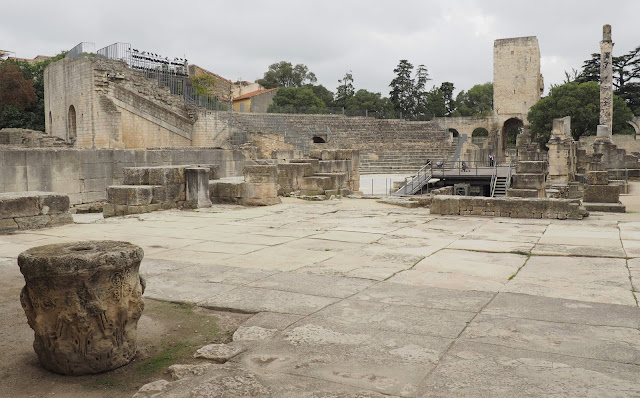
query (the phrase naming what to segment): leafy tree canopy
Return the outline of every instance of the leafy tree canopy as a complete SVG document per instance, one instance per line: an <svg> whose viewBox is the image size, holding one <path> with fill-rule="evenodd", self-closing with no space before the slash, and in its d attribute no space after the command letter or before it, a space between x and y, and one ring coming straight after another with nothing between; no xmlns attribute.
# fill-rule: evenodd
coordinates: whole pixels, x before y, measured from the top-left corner
<svg viewBox="0 0 640 398"><path fill-rule="evenodd" d="M581 136L595 135L597 126L599 122L599 85L595 82L588 82L580 84L576 82L571 82L552 88L548 96L537 102L529 111L528 118L531 129L532 138L542 145L548 142L552 128L553 119L571 116L571 133L574 139L578 140ZM633 114L623 99L614 94L613 105L613 133L618 134L632 134L635 130L626 122L632 118Z"/></svg>
<svg viewBox="0 0 640 398"><path fill-rule="evenodd" d="M316 96L311 88L307 87L284 87L279 89L273 99L273 103L268 107L268 112L275 113L286 111L294 111L300 109L311 109L324 108L325 105L321 99Z"/></svg>
<svg viewBox="0 0 640 398"><path fill-rule="evenodd" d="M326 107L334 107L333 103L334 93L329 90L322 85L316 85L308 84L303 87L310 88L317 97L320 98Z"/></svg>
<svg viewBox="0 0 640 398"><path fill-rule="evenodd" d="M624 99L632 110L636 115L640 114L640 45L624 55L613 57L612 61L614 93ZM582 69L579 74L575 74L574 79L570 79L571 75L567 73L567 82L574 81L578 83L595 82L599 82L600 78L600 54L594 52L589 60L584 61Z"/></svg>
<svg viewBox="0 0 640 398"><path fill-rule="evenodd" d="M340 84L336 89L334 104L341 107L346 107L347 102L355 93L355 89L353 84L354 80L351 71L345 73L345 76L341 80L337 80Z"/></svg>
<svg viewBox="0 0 640 398"><path fill-rule="evenodd" d="M394 108L389 98L383 97L378 93L371 92L364 89L360 89L351 97L346 101L346 109L352 111L365 111L383 113L392 113Z"/></svg>
<svg viewBox="0 0 640 398"><path fill-rule="evenodd" d="M255 81L267 89L279 87L301 87L306 84L315 83L317 79L314 73L309 71L308 67L302 64L298 64L294 66L290 62L284 61L270 65L268 71L264 73L263 78Z"/></svg>
<svg viewBox="0 0 640 398"><path fill-rule="evenodd" d="M13 104L7 104L3 109L0 103L0 128L9 127L31 129L41 131L45 131L44 91L44 69L51 63L60 60L66 55L66 50L49 59L32 64L22 61L7 60L0 63L0 69L7 67L12 64L20 71L24 79L32 83L32 88L35 89L36 99L23 108L19 105ZM15 95L10 93L5 93L6 89L0 88L0 95Z"/></svg>
<svg viewBox="0 0 640 398"><path fill-rule="evenodd" d="M493 105L493 83L486 83L474 86L466 92L462 91L457 95L455 103L455 111L453 112L453 116L463 116L467 117L474 116L487 116L492 111Z"/></svg>

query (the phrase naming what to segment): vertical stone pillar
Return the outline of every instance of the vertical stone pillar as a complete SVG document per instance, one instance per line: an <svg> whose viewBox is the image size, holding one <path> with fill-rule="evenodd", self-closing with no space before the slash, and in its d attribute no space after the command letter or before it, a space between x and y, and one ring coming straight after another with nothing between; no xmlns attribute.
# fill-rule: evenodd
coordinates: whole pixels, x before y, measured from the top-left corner
<svg viewBox="0 0 640 398"><path fill-rule="evenodd" d="M210 199L209 182L210 171L208 168L200 167L191 167L185 169L186 195L186 207L196 208L209 207L213 204Z"/></svg>
<svg viewBox="0 0 640 398"><path fill-rule="evenodd" d="M613 44L611 36L611 25L603 25L603 39L600 43L601 51L600 80L600 111L599 124L608 126L608 133L607 137L610 138L612 131L613 105L613 85L612 80L613 76L612 67L612 54ZM598 128L598 137L605 137L600 133L605 133L605 131Z"/></svg>

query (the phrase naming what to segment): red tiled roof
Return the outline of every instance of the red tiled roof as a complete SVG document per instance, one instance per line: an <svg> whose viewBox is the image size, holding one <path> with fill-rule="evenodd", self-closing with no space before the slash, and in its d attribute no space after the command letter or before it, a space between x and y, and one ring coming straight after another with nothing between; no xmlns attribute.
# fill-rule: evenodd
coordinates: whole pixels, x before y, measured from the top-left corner
<svg viewBox="0 0 640 398"><path fill-rule="evenodd" d="M258 90L250 92L235 98L232 100L235 101L250 98L259 95L276 90L278 90L278 88L271 88L273 89Z"/></svg>

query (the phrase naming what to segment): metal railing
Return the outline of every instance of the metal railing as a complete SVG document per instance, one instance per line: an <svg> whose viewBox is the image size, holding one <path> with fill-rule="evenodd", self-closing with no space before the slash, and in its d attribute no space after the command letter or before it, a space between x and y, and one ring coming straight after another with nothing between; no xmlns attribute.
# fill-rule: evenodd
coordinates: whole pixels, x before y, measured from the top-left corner
<svg viewBox="0 0 640 398"><path fill-rule="evenodd" d="M91 54L95 53L95 43L89 42L81 42L68 51L64 58L78 58L83 56L86 54Z"/></svg>
<svg viewBox="0 0 640 398"><path fill-rule="evenodd" d="M415 175L405 178L405 183L399 190L394 193L397 195L412 195L420 191L423 193L423 189L426 185L426 193L428 193L428 181L432 178L433 172L431 163L424 165Z"/></svg>

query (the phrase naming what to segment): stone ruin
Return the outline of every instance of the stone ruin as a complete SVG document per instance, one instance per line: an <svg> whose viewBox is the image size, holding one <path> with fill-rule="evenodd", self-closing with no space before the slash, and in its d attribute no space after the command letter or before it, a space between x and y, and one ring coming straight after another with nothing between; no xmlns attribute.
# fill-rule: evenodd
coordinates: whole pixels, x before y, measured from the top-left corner
<svg viewBox="0 0 640 398"><path fill-rule="evenodd" d="M143 254L142 248L126 242L104 241L85 241L35 247L20 254L17 260L26 283L20 295L20 300L35 337L33 346L42 366L50 371L66 375L78 375L98 373L117 368L130 362L136 353L137 323L144 308L142 296L146 285L138 273Z"/></svg>

